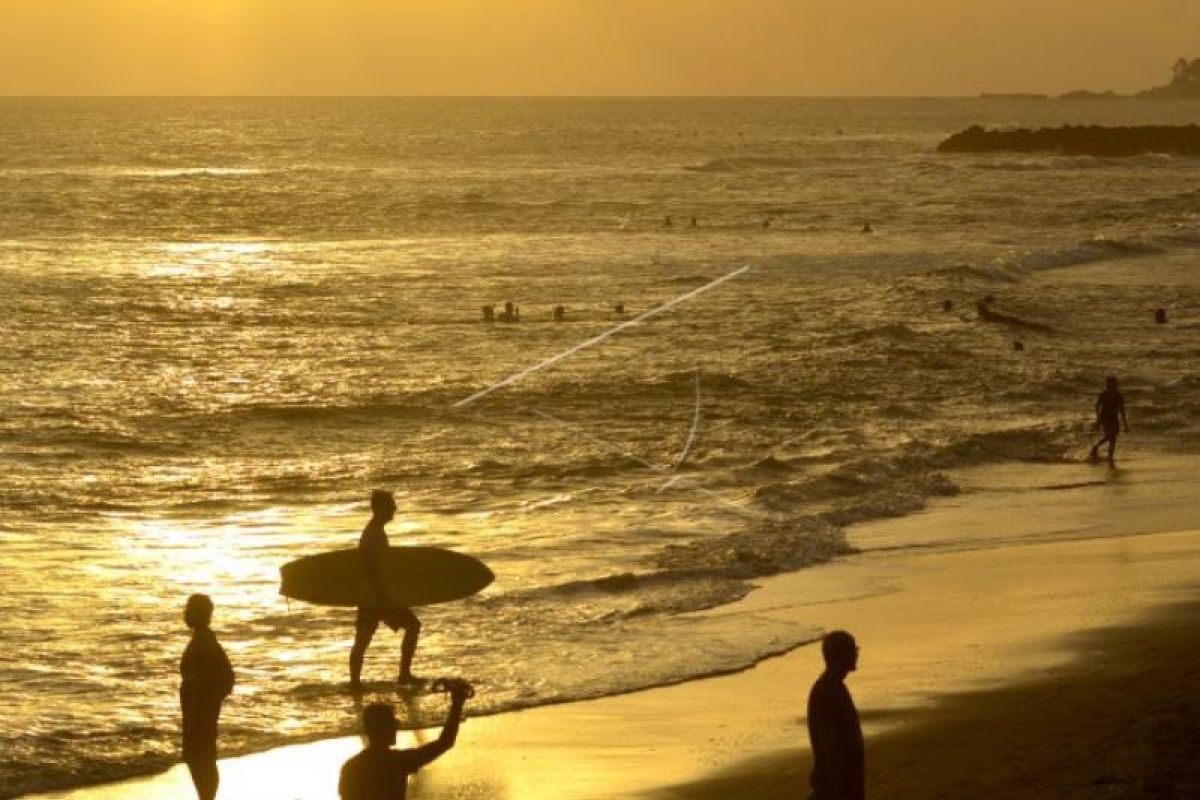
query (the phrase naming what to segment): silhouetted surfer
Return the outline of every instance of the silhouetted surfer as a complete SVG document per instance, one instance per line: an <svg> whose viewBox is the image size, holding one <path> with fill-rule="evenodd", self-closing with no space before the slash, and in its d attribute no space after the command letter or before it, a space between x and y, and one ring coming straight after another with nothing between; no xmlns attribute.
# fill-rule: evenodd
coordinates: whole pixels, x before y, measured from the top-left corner
<svg viewBox="0 0 1200 800"><path fill-rule="evenodd" d="M1113 465L1116 442L1123 422L1125 433L1129 431L1123 396L1118 390L1118 382L1116 377L1110 376L1106 378L1105 390L1099 395L1095 405L1096 417L1093 430L1103 430L1104 436L1091 448L1090 457L1093 461L1099 459L1098 449L1104 444L1108 442L1108 462Z"/></svg>
<svg viewBox="0 0 1200 800"><path fill-rule="evenodd" d="M449 750L454 746L460 725L465 701L474 694L470 684L460 679L446 679L435 682L434 689L443 688L450 692L451 702L447 719L438 738L434 741L416 748L401 750L394 749L398 725L393 706L380 703L368 705L363 711L363 729L368 741L365 749L347 761L342 768L339 781L339 794L342 800L403 800L406 795L408 777Z"/></svg>
<svg viewBox="0 0 1200 800"><path fill-rule="evenodd" d="M200 800L214 800L220 783L217 762L218 721L223 701L230 693L234 684L234 675L230 662L210 627L214 604L206 594L192 594L187 601L183 618L193 633L180 661L181 684L179 693L182 716L182 753Z"/></svg>
<svg viewBox="0 0 1200 800"><path fill-rule="evenodd" d="M845 631L833 631L822 639L822 653L827 667L813 685L808 698L807 723L813 757L813 768L810 781L813 790L809 800L863 800L865 794L864 745L858 713L844 681L848 673L856 669L859 651L853 636Z"/></svg>
<svg viewBox="0 0 1200 800"><path fill-rule="evenodd" d="M353 688L361 688L361 674L365 653L381 621L394 631L404 628L398 679L403 685L419 682L410 670L422 625L412 610L389 602L378 571L378 559L390 546L384 526L393 519L397 508L392 493L377 489L371 496L372 517L365 527L359 541L359 549L365 559L367 572L378 597L378 605L358 607L355 638L350 655L350 683Z"/></svg>

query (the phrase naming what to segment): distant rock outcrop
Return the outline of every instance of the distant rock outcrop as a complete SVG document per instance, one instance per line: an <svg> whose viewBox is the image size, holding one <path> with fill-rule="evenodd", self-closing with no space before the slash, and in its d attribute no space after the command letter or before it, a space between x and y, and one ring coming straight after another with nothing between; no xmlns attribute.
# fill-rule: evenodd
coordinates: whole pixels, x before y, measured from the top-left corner
<svg viewBox="0 0 1200 800"><path fill-rule="evenodd" d="M938 146L938 152L990 152L1001 151L1024 152L1057 152L1070 155L1085 155L1115 157L1154 153L1200 155L1200 126L1148 126L1126 127L1078 126L1069 125L1057 128L1002 130L988 130L975 125L952 135Z"/></svg>
<svg viewBox="0 0 1200 800"><path fill-rule="evenodd" d="M1173 78L1168 84L1141 92L1137 96L1142 98L1155 99L1200 99L1200 57L1190 60L1180 57L1173 66Z"/></svg>

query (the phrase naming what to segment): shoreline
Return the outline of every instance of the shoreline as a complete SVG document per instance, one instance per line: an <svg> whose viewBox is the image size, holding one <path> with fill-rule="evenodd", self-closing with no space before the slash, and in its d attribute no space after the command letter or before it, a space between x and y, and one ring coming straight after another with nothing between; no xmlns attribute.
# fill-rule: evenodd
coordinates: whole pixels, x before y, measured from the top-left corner
<svg viewBox="0 0 1200 800"><path fill-rule="evenodd" d="M970 493L935 503L919 514L852 527L852 541L869 548L831 563L758 581L760 587L741 601L702 614L719 616L732 610L764 619L800 620L824 628L845 627L859 636L864 661L850 682L868 734L868 770L876 744L918 728L969 693L1017 685L1068 667L1080 646L1080 631L1119 628L1155 608L1189 599L1200 582L1200 535L1193 530L1196 502L1148 504L1171 493L1169 484L1151 484L1140 493L1122 485L1037 492L1013 512L1027 534L1067 520L1087 538L1023 541L1019 531L999 545L899 550L888 544L919 530L934 540L958 533L965 521L993 516L1000 494ZM457 748L422 774L413 787L413 797L590 798L649 795L688 787L688 794L735 774L747 789L779 783L797 792L796 779L805 785L803 697L820 667L816 648L802 646L743 671L625 694L467 719ZM333 800L339 764L360 748L358 737L343 737L221 760L227 796L244 796L251 786L256 800ZM29 797L81 800L164 800L191 794L185 770L179 766L151 777ZM1125 536L1081 522L1104 522L1105 505L1094 500L1116 491L1122 502L1141 506L1118 518ZM1003 483L995 470L980 472L981 486ZM867 594L837 594L847 586L873 586ZM1055 482L1053 467L1028 470ZM1142 531L1127 531L1134 518L1148 524ZM406 734L412 744L431 733Z"/></svg>
<svg viewBox="0 0 1200 800"><path fill-rule="evenodd" d="M1006 798L1180 798L1200 796L1200 762L1194 756L1200 740L1200 696L1192 690L1200 680L1200 644L1194 635L1200 606L1200 597L1162 607L1126 626L1084 632L1076 637L1077 657L1069 663L1006 686L946 696L935 706L910 711L903 725L868 737L867 796L899 800L935 797ZM797 787L806 787L811 763L808 752L798 747L739 763L695 781L649 793L646 798L710 800L738 795L772 800L797 797Z"/></svg>

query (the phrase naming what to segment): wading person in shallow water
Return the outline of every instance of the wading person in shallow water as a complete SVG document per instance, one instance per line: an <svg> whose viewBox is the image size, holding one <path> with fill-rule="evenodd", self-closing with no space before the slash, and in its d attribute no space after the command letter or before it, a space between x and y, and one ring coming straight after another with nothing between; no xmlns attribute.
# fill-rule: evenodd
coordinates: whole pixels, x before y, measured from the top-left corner
<svg viewBox="0 0 1200 800"><path fill-rule="evenodd" d="M1123 422L1125 433L1129 432L1123 396L1118 390L1118 380L1111 376L1106 379L1105 389L1099 395L1095 405L1096 418L1092 431L1103 430L1104 436L1091 448L1090 455L1091 460L1099 460L1099 447L1108 442L1108 461L1110 465L1114 463L1114 456L1117 438Z"/></svg>
<svg viewBox="0 0 1200 800"><path fill-rule="evenodd" d="M397 723L392 705L377 703L367 706L363 713L363 729L368 741L365 749L347 761L342 768L339 781L339 794L342 800L403 800L406 795L408 777L452 748L456 741L465 701L474 694L470 684L460 679L447 679L434 682L434 689L443 688L450 693L451 701L447 719L439 737L434 741L413 749L400 750L392 749L396 742Z"/></svg>
<svg viewBox="0 0 1200 800"><path fill-rule="evenodd" d="M360 606L357 611L355 639L351 650L349 662L351 688L360 688L362 667L366 651L381 621L393 630L404 629L398 679L401 684L413 684L421 682L410 672L422 624L411 609L389 602L379 572L379 561L390 545L384 526L394 518L396 506L392 493L377 489L371 496L372 517L363 530L358 547L365 561L367 574L377 597L377 602L369 606Z"/></svg>
<svg viewBox="0 0 1200 800"><path fill-rule="evenodd" d="M865 792L864 745L859 718L854 702L844 682L847 675L856 669L859 651L853 636L846 631L833 631L822 639L822 652L826 666L825 670L813 685L808 698L807 723L812 752L813 766L810 782L812 789L810 800L863 800Z"/></svg>
<svg viewBox="0 0 1200 800"><path fill-rule="evenodd" d="M180 661L180 701L182 716L182 743L183 759L188 768L200 800L214 800L220 783L217 762L218 720L222 703L234 686L234 675L230 662L210 627L214 604L206 594L193 594L187 600L184 619L193 633Z"/></svg>

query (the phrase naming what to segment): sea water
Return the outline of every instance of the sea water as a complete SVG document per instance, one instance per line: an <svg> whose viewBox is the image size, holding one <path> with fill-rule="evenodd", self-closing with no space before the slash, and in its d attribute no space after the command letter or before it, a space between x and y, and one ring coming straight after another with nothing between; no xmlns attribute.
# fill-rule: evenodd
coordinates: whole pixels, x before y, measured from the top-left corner
<svg viewBox="0 0 1200 800"><path fill-rule="evenodd" d="M189 592L213 595L216 627L239 676L221 721L224 753L354 730L357 706L345 686L354 611L312 607L278 597L278 566L293 557L356 544L372 488L393 489L401 509L389 528L393 543L445 546L485 559L498 578L480 597L426 609L417 673L467 676L477 684L476 714L639 689L741 667L813 639L819 631L741 614L694 615L746 595L755 577L815 565L846 554L846 524L920 509L929 498L959 490L946 471L977 463L1078 461L1086 452L1092 400L1108 374L1120 375L1141 447L1198 448L1200 160L1154 155L1116 160L1048 154L938 155L936 142L966 125L1197 123L1200 104L1013 100L175 100L150 100L6 100L0 103L0 649L0 798L151 771L177 760L177 660L188 638L180 613ZM392 699L399 640L381 630L367 659L368 696ZM1084 264L1120 265L1119 275L1168 274L1171 280L1047 280ZM521 323L482 323L482 305L519 305ZM989 294L1004 320L979 321L973 304ZM1169 325L1152 323L1157 307L1169 308Z"/></svg>

